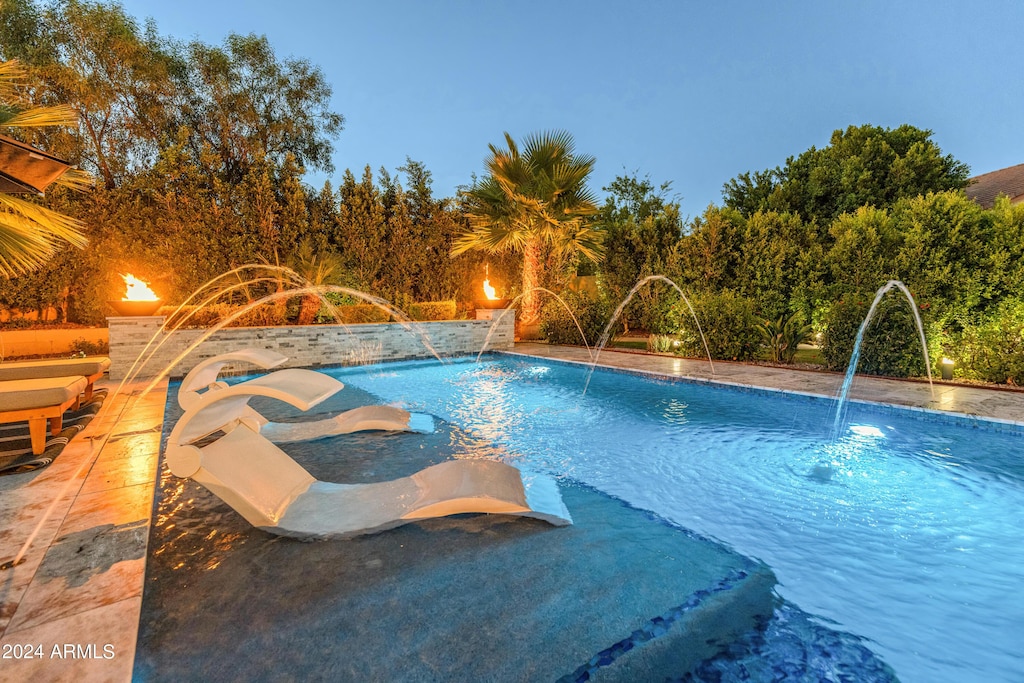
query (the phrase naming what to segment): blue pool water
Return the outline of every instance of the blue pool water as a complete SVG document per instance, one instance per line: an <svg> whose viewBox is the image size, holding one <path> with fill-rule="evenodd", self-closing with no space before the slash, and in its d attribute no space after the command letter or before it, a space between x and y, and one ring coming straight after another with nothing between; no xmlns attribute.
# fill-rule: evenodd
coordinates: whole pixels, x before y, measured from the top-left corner
<svg viewBox="0 0 1024 683"><path fill-rule="evenodd" d="M1024 462L1024 436L1019 431L982 429L888 409L851 405L842 435L830 442L831 401L650 379L598 369L583 396L587 368L532 359L493 357L480 362L413 363L331 371L344 382L415 411L435 414L494 444L492 455L578 480L766 562L778 576L780 595L823 623L857 635L905 681L1019 681L1024 679L1024 654L1020 645L1024 626Z"/></svg>

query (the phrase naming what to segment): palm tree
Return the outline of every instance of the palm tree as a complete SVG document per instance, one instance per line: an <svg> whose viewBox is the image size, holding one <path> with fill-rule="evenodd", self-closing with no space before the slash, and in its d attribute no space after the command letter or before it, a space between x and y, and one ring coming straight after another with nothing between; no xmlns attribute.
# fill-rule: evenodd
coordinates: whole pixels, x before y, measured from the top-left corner
<svg viewBox="0 0 1024 683"><path fill-rule="evenodd" d="M572 136L563 130L531 134L524 140L522 152L509 134L505 132L506 150L489 145L490 153L485 162L488 175L464 193L470 230L456 238L452 251L452 257L475 248L489 252L521 251L523 255L522 284L522 321L528 325L539 318L539 299L534 288L539 285L545 246L549 246L560 256L579 254L596 262L601 253L600 234L588 221L598 210L594 198L585 185L595 162L594 157L575 154Z"/></svg>
<svg viewBox="0 0 1024 683"><path fill-rule="evenodd" d="M82 231L84 226L78 220L16 196L9 192L0 192L0 276L8 278L33 270L49 259L62 241L82 248L87 241ZM77 113L69 106L34 106L22 96L18 89L24 82L25 72L15 60L0 63L0 129L77 125ZM91 175L71 168L51 182L55 184L76 189L91 187Z"/></svg>

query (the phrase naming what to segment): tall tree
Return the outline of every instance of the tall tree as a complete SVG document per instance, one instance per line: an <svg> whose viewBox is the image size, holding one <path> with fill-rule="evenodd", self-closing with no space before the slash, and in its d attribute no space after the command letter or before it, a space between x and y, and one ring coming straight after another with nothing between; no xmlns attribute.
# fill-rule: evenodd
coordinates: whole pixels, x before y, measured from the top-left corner
<svg viewBox="0 0 1024 683"><path fill-rule="evenodd" d="M709 206L702 215L692 220L684 237L678 241L668 259L669 274L682 286L712 292L735 287L739 263L742 257L742 231L743 217L733 209Z"/></svg>
<svg viewBox="0 0 1024 683"><path fill-rule="evenodd" d="M459 236L451 252L453 256L475 249L491 252L515 251L523 254L522 283L522 320L529 325L537 321L540 308L536 288L539 284L546 246L557 255L579 254L595 262L601 256L600 233L593 225L592 218L597 212L596 203L586 184L595 162L594 157L576 153L572 136L563 130L531 134L524 140L522 153L512 136L505 132L506 149L489 145L490 153L484 162L488 174L465 192L466 211L471 229Z"/></svg>
<svg viewBox="0 0 1024 683"><path fill-rule="evenodd" d="M805 221L815 220L818 225L829 225L839 215L852 212L864 205L887 209L900 199L965 187L969 171L968 167L940 149L931 138L933 132L906 125L893 129L864 125L834 131L829 145L821 149L811 148L797 157L789 157L784 167L752 174L744 173L724 185L723 194L726 206L739 210L748 217L760 210L782 213L799 213Z"/></svg>
<svg viewBox="0 0 1024 683"><path fill-rule="evenodd" d="M815 223L802 221L798 214L769 211L759 211L745 220L741 234L742 253L737 271L737 283L740 293L756 302L759 314L766 319L775 320L797 311L809 316L812 306L813 292L817 290L824 275L822 266L823 256L819 232Z"/></svg>
<svg viewBox="0 0 1024 683"><path fill-rule="evenodd" d="M259 258L285 263L302 238L310 236L318 253L338 226L336 199L330 189L311 201L300 180L305 167L330 171L331 144L344 120L329 108L331 91L321 71L304 60L278 58L264 37L231 35L219 47L161 37L154 24L137 22L119 5L102 0L1 0L0 5L0 59L16 56L33 67L32 100L40 104L66 103L82 117L66 130L26 129L18 137L93 172L102 182L85 200L70 200L55 192L45 202L83 221L93 246L78 259L94 271L87 278L61 270L61 289L71 288L72 311L85 312L91 322L102 318L104 303L114 291L105 274L130 265L137 274L150 277L168 299L180 296L227 268ZM32 299L41 290L37 283L19 278L8 283L5 298Z"/></svg>
<svg viewBox="0 0 1024 683"><path fill-rule="evenodd" d="M666 275L666 259L682 236L682 224L678 203L665 198L672 184L666 182L656 188L648 178L634 176L619 176L608 186L602 189L610 194L596 219L604 233L601 269L604 283L613 302L623 299L628 292L641 278L651 275ZM674 291L665 298L664 288L656 285L639 290L633 302L623 313L622 321L626 328L635 325L653 331L662 324L668 302L676 298Z"/></svg>
<svg viewBox="0 0 1024 683"><path fill-rule="evenodd" d="M291 58L279 61L265 36L230 34L222 47L213 47L197 41L175 48L177 62L188 66L177 74L177 123L190 131L193 154L198 154L204 145L215 151L221 162L220 172L231 182L238 182L251 164L262 158L281 166L289 153L300 167L333 172L331 140L343 129L344 117L328 108L332 91L321 70L306 60Z"/></svg>
<svg viewBox="0 0 1024 683"><path fill-rule="evenodd" d="M351 171L346 170L342 183L337 192L340 200L337 220L330 239L330 246L341 255L348 278L346 284L373 293L386 255L381 247L386 227L386 217L380 197L381 193L375 185L371 168L366 165L361 181L357 182Z"/></svg>
<svg viewBox="0 0 1024 683"><path fill-rule="evenodd" d="M875 289L888 280L897 277L893 256L900 250L901 239L887 210L866 206L852 213L846 214L838 218L829 229L833 241L824 261L830 269L832 285L831 300L841 299L845 293L862 293Z"/></svg>
<svg viewBox="0 0 1024 683"><path fill-rule="evenodd" d="M109 190L124 181L128 172L149 166L154 162L163 138L173 134L169 121L174 84L170 75L184 66L176 63L168 51L169 43L159 38L151 26L145 33L121 6L72 0L50 5L39 11L23 0L14 0L10 7L5 0L2 15L4 26L33 26L33 33L24 28L16 36L20 43L9 48L31 60L41 75L43 98L69 104L79 113L74 135L58 135L47 141L49 148L95 174ZM34 17L35 22L27 22L26 16Z"/></svg>

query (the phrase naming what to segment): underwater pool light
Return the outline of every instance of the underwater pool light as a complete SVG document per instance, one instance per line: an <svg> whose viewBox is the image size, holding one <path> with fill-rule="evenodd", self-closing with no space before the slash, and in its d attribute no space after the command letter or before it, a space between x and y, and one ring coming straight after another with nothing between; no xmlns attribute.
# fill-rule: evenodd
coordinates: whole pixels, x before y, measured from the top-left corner
<svg viewBox="0 0 1024 683"><path fill-rule="evenodd" d="M851 425L850 431L860 436L881 438L884 437L884 433L879 428L869 425Z"/></svg>

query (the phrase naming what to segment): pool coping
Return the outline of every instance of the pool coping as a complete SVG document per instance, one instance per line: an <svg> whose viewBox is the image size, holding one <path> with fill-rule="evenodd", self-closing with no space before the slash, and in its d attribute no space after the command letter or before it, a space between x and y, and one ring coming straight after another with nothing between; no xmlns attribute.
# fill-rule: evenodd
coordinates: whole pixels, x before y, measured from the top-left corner
<svg viewBox="0 0 1024 683"><path fill-rule="evenodd" d="M780 394L820 401L835 402L843 380L841 375L783 368L730 363L727 370L733 379L725 379L722 372L712 376L707 361L649 354L604 350L595 363L584 348L527 342L519 342L513 351L493 351L497 355L531 357L585 367L595 366L610 371L668 381L695 383L766 394ZM1024 436L1024 392L1009 392L1004 389L968 386L945 383L934 385L938 393L934 394L927 383L857 375L847 402L874 409L883 409L900 413L911 412L926 419L953 423L965 427L994 429ZM813 380L814 389L794 389L790 385L794 376ZM1019 419L993 414L983 414L982 408L1020 415Z"/></svg>
<svg viewBox="0 0 1024 683"><path fill-rule="evenodd" d="M96 384L111 391L98 416L67 446L56 463L35 473L0 478L0 537L8 541L0 561L7 561L33 529L40 529L20 566L0 572L0 644L41 644L45 657L4 661L4 675L22 679L93 681L131 680L145 574L145 545L152 520L160 440L168 388L166 380L139 402L144 382L126 386L121 394L113 395L119 384L107 379ZM850 401L983 427L996 426L1017 431L1024 428L1024 393L994 391L984 388L943 385L938 407L927 407L932 399L925 384L858 376ZM786 394L820 400L833 400L842 377L824 373L799 373L782 368L732 364L711 378L707 362L654 355L603 351L598 363L602 368L671 381L687 381L744 390ZM76 533L98 526L115 531L103 538L134 539L135 543L119 543L120 555L97 557L66 552ZM590 366L585 349L521 342L514 350L495 353ZM818 378L812 389L799 386L809 377ZM54 657L53 645L72 648ZM106 644L114 647L114 657L107 657Z"/></svg>

